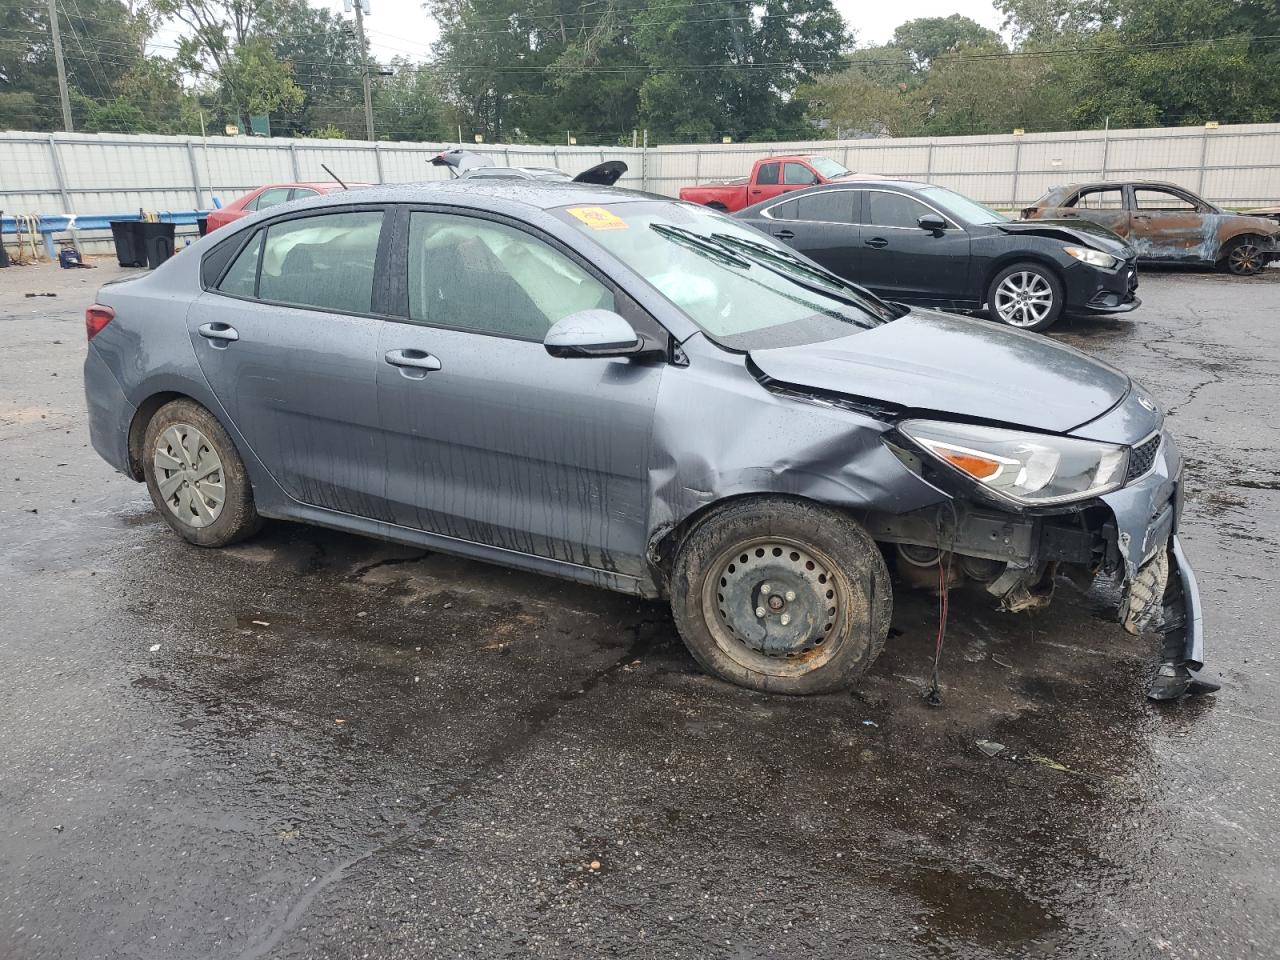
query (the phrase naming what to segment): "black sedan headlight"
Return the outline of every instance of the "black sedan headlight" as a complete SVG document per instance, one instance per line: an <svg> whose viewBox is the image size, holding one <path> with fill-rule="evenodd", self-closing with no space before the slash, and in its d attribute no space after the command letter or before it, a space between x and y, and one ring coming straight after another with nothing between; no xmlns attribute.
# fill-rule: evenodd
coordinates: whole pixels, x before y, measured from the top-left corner
<svg viewBox="0 0 1280 960"><path fill-rule="evenodd" d="M1082 262L1105 269L1113 269L1122 261L1107 253L1087 247L1069 246L1064 246L1063 250L1070 256Z"/></svg>
<svg viewBox="0 0 1280 960"><path fill-rule="evenodd" d="M974 481L996 496L1023 506L1046 506L1088 499L1116 490L1124 484L1128 465L1129 447L1086 440L940 421L910 420L900 423L897 429L936 461Z"/></svg>

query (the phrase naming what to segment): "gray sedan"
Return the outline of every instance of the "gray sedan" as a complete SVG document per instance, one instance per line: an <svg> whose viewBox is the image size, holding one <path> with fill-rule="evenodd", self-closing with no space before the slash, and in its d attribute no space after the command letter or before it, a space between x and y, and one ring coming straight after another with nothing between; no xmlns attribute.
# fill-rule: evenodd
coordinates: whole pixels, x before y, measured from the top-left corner
<svg viewBox="0 0 1280 960"><path fill-rule="evenodd" d="M676 625L696 659L714 675L757 689L800 694L847 686L868 669L888 637L891 612L890 568L945 591L970 581L1008 611L1045 606L1061 573L1080 583L1107 574L1127 584L1118 620L1131 630L1164 619L1164 658L1152 694L1167 699L1195 689L1202 658L1198 590L1177 536L1182 460L1154 402L1123 374L1055 342L960 317L887 304L751 228L702 207L585 184L476 180L335 194L272 208L199 241L150 275L104 287L86 317L90 342L84 371L93 445L112 466L147 485L158 511L181 537L210 548L251 536L265 516L309 522L585 582L637 595L669 598Z"/></svg>

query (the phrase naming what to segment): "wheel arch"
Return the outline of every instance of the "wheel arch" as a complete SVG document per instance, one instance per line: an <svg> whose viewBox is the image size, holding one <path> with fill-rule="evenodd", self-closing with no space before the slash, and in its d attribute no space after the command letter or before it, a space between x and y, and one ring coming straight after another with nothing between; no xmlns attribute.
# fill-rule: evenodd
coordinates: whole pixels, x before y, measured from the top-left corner
<svg viewBox="0 0 1280 960"><path fill-rule="evenodd" d="M1059 283L1066 289L1066 279L1061 265L1054 261L1052 257L1037 251L1020 250L1005 253L995 258L988 266L984 274L980 295L982 302L986 304L991 285L997 275L1005 269L1019 263L1032 263L1046 268L1051 271Z"/></svg>
<svg viewBox="0 0 1280 960"><path fill-rule="evenodd" d="M1268 239L1252 227L1244 227L1221 240L1215 259L1215 263L1221 263L1229 253L1232 246L1242 239L1252 239L1264 244Z"/></svg>
<svg viewBox="0 0 1280 960"><path fill-rule="evenodd" d="M793 494L764 491L753 491L727 495L702 505L674 524L660 528L650 538L647 554L653 580L664 597L668 595L671 576L676 556L682 544L692 531L728 508L750 501L766 502L787 501L799 504L809 504L827 509L842 510L857 518L857 512L813 498Z"/></svg>

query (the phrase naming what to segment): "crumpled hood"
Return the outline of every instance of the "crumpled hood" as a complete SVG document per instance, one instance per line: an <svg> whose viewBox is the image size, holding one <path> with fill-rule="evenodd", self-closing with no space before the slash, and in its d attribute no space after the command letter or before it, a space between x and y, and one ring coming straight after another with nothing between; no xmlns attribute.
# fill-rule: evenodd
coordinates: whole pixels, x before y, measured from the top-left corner
<svg viewBox="0 0 1280 960"><path fill-rule="evenodd" d="M994 225L1004 232L1012 234L1031 234L1061 238L1065 243L1078 242L1123 259L1131 257L1134 251L1121 237L1105 227L1079 218L1039 219L1011 221Z"/></svg>
<svg viewBox="0 0 1280 960"><path fill-rule="evenodd" d="M838 339L813 344L750 351L750 359L768 377L796 388L808 388L956 417L1002 422L1048 432L1066 432L1095 419L1116 405L1131 388L1127 375L1072 348L1036 334L1021 332L990 322L925 310L915 310L897 320Z"/></svg>

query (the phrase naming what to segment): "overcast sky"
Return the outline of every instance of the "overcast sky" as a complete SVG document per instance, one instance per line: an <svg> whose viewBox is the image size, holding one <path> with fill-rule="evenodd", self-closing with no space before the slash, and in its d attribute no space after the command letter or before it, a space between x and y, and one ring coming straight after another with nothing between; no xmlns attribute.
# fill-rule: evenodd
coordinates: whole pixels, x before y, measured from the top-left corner
<svg viewBox="0 0 1280 960"><path fill-rule="evenodd" d="M989 0L912 0L908 3L895 3L890 0L834 0L850 27L856 31L858 45L862 46L882 43L888 40L897 26L908 19L949 15L959 13L993 29L999 29L1000 17ZM436 35L435 24L422 8L421 0L370 0L372 15L366 19L366 31L375 56L384 61L400 55L419 60L427 58ZM329 9L342 10L341 0L336 0ZM327 5L311 0L317 6Z"/></svg>

